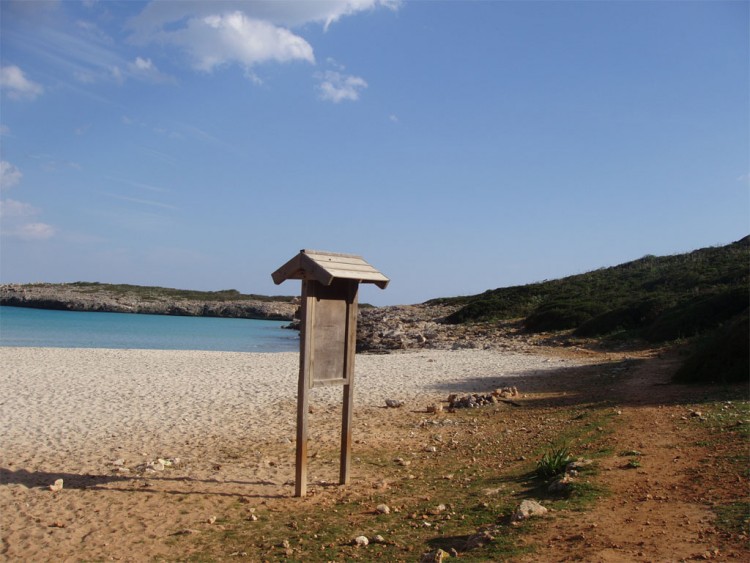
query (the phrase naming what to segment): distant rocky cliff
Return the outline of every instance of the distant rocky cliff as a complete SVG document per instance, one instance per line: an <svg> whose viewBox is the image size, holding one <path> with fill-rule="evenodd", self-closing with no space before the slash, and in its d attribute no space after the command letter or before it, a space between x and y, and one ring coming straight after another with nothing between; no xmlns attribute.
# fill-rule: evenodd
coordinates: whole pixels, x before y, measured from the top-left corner
<svg viewBox="0 0 750 563"><path fill-rule="evenodd" d="M279 320L292 320L298 304L286 301L236 300L212 300L188 299L165 295L157 295L151 294L146 297L135 292L109 290L107 285L96 287L71 284L0 284L0 305L46 309L77 311L134 313L184 316L201 316Z"/></svg>

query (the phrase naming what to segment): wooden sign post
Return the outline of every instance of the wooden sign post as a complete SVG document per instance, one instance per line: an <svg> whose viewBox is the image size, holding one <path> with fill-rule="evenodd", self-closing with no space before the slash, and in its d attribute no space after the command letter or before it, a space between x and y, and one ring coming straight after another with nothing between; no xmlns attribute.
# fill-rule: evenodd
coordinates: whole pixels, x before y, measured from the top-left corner
<svg viewBox="0 0 750 563"><path fill-rule="evenodd" d="M279 284L288 279L302 279L302 289L300 348L300 366L298 388L296 472L295 496L306 496L307 480L307 419L309 407L309 393L312 388L333 385L343 385L343 400L340 468L340 485L348 484L351 453L351 432L353 397L353 383L359 283L373 283L384 289L390 281L359 256L307 250L302 251L271 275L275 283Z"/></svg>

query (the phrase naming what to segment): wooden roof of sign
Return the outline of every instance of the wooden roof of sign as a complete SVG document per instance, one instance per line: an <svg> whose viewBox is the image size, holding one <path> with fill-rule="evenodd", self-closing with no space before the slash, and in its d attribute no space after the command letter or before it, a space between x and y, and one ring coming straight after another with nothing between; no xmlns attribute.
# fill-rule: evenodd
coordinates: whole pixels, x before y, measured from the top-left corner
<svg viewBox="0 0 750 563"><path fill-rule="evenodd" d="M356 280L362 283L373 283L382 289L386 288L390 280L368 263L361 256L304 249L300 253L278 269L271 275L274 283L279 284L288 279L315 280L326 286L331 285L334 279L345 279Z"/></svg>

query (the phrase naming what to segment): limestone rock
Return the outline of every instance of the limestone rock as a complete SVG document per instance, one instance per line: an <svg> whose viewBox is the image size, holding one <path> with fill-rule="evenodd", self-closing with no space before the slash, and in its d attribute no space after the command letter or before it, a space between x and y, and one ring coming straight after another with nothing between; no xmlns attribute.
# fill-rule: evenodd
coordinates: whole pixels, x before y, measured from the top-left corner
<svg viewBox="0 0 750 563"><path fill-rule="evenodd" d="M369 539L365 536L360 535L354 538L351 543L356 546L359 547L363 547L369 545Z"/></svg>
<svg viewBox="0 0 750 563"><path fill-rule="evenodd" d="M446 559L450 558L450 554L441 549L437 549L437 550L426 553L420 558L420 563L442 563Z"/></svg>
<svg viewBox="0 0 750 563"><path fill-rule="evenodd" d="M536 501L527 499L523 501L513 514L512 520L516 522L524 520L533 517L546 515L549 510Z"/></svg>

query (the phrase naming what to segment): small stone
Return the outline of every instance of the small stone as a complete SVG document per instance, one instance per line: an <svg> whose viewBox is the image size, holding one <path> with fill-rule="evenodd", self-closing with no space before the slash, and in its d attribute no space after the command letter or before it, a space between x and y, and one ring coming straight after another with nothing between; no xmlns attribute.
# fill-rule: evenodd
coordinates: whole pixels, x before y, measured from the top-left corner
<svg viewBox="0 0 750 563"><path fill-rule="evenodd" d="M49 486L50 490L55 493L61 491L63 488L63 479L57 479L53 484Z"/></svg>
<svg viewBox="0 0 750 563"><path fill-rule="evenodd" d="M65 528L66 526L67 525L63 522L58 520L59 521L55 521L49 524L49 527L60 528Z"/></svg>
<svg viewBox="0 0 750 563"><path fill-rule="evenodd" d="M450 554L441 549L440 549L423 554L420 560L420 563L442 563L446 559L450 558Z"/></svg>
<svg viewBox="0 0 750 563"><path fill-rule="evenodd" d="M427 407L427 412L430 413L436 414L437 413L441 413L443 410L443 406L439 404L432 404Z"/></svg>
<svg viewBox="0 0 750 563"><path fill-rule="evenodd" d="M111 464L115 466L122 466L125 464L125 460L123 458L119 458L119 459L112 461Z"/></svg>
<svg viewBox="0 0 750 563"><path fill-rule="evenodd" d="M403 406L404 404L402 401L393 399L387 399L386 398L385 403L388 408L399 408Z"/></svg>
<svg viewBox="0 0 750 563"><path fill-rule="evenodd" d="M358 536L353 539L351 543L357 547L361 547L369 545L369 539L365 536Z"/></svg>
<svg viewBox="0 0 750 563"><path fill-rule="evenodd" d="M245 519L253 522L258 521L259 517L258 516L254 514L251 514Z"/></svg>
<svg viewBox="0 0 750 563"><path fill-rule="evenodd" d="M436 453L437 451L437 447L435 446L429 446L425 448L425 452L432 453Z"/></svg>
<svg viewBox="0 0 750 563"><path fill-rule="evenodd" d="M548 488L548 492L553 493L565 492L565 491L569 490L573 483L574 482L572 478L569 474L565 474L565 475L557 479L550 484Z"/></svg>
<svg viewBox="0 0 750 563"><path fill-rule="evenodd" d="M410 465L411 463L411 461L407 460L404 459L399 457L400 458L396 458L394 461L398 464L405 467Z"/></svg>
<svg viewBox="0 0 750 563"><path fill-rule="evenodd" d="M216 516L212 516L208 518L207 521L208 524L213 524L217 521L217 517Z"/></svg>
<svg viewBox="0 0 750 563"><path fill-rule="evenodd" d="M389 514L390 512L390 508L385 504L380 504L376 507L376 511L381 514Z"/></svg>
<svg viewBox="0 0 750 563"><path fill-rule="evenodd" d="M464 549L465 551L469 551L483 546L494 541L495 537L491 532L495 529L491 529L489 530L483 530L476 533L470 536L466 541Z"/></svg>
<svg viewBox="0 0 750 563"><path fill-rule="evenodd" d="M385 539L382 535L375 535L374 537L370 538L370 543L375 544L385 544L387 543Z"/></svg>

